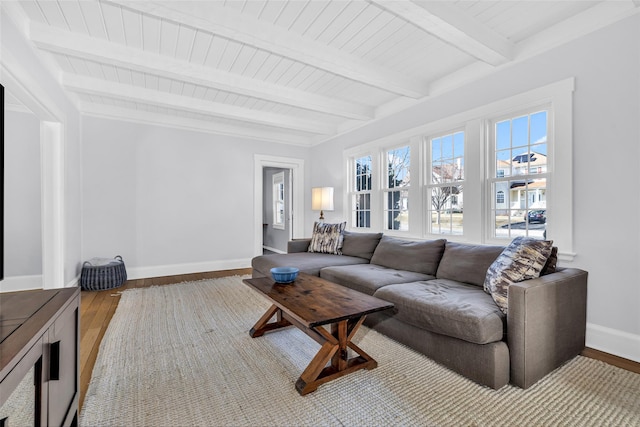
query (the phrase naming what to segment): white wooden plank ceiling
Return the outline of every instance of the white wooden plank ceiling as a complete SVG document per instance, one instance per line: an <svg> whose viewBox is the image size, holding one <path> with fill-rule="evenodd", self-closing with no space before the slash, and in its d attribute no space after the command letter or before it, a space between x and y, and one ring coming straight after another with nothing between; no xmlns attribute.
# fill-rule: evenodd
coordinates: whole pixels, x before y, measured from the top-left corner
<svg viewBox="0 0 640 427"><path fill-rule="evenodd" d="M158 1L31 0L2 3L2 11L21 24L38 52L55 68L51 70L83 114L176 126L265 140L304 145L315 145L343 132L408 107L426 98L474 80L516 61L520 61L639 11L639 1L542 1L500 0L495 1L291 0Z"/></svg>

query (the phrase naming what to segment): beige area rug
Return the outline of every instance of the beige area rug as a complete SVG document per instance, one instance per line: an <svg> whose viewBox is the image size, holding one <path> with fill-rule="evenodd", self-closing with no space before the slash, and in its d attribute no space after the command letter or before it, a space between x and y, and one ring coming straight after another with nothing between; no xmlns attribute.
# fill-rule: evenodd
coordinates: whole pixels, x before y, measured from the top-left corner
<svg viewBox="0 0 640 427"><path fill-rule="evenodd" d="M577 357L528 390L507 386L497 391L476 384L444 368L422 355L370 329L361 328L355 341L379 362L378 368L370 371L363 370L323 385L315 392L302 397L294 389L295 382L320 346L294 327L252 339L247 332L270 305L265 299L242 283L240 276L150 288L125 290L102 343L80 419L80 426L304 426L338 425L345 426L433 425L438 426L640 426L640 376L595 360Z"/></svg>

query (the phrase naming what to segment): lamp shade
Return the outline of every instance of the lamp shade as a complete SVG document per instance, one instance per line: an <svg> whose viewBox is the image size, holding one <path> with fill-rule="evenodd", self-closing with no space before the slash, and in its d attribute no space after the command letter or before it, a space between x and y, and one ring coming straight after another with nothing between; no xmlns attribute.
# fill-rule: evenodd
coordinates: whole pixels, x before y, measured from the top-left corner
<svg viewBox="0 0 640 427"><path fill-rule="evenodd" d="M326 210L330 211L334 210L333 195L333 187L316 187L312 189L312 210Z"/></svg>

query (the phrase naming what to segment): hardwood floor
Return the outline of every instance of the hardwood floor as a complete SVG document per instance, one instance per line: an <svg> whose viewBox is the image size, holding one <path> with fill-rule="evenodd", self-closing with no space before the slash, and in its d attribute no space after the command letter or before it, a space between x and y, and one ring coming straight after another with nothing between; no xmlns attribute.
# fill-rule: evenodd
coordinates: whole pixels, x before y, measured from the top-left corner
<svg viewBox="0 0 640 427"><path fill-rule="evenodd" d="M118 304L122 291L127 289L166 285L187 281L192 281L236 275L251 274L251 269L245 269L229 270L183 275L133 280L129 280L122 286L115 289L100 291L81 291L80 316L80 393L79 407L82 408L101 341Z"/></svg>
<svg viewBox="0 0 640 427"><path fill-rule="evenodd" d="M126 289L165 285L188 281L192 281L236 275L251 274L251 269L243 269L219 271L184 275L133 280L128 281L122 286L116 289L101 291L81 291L80 314L81 318L80 367L81 374L80 381L80 396L79 407L82 408L101 341L118 304L121 292ZM583 356L603 361L610 364L633 372L640 373L640 363L625 359L593 349L587 348L582 352Z"/></svg>
<svg viewBox="0 0 640 427"><path fill-rule="evenodd" d="M599 360L614 366L636 373L640 374L640 363L624 358L607 353L594 349L586 347L580 355L594 359Z"/></svg>

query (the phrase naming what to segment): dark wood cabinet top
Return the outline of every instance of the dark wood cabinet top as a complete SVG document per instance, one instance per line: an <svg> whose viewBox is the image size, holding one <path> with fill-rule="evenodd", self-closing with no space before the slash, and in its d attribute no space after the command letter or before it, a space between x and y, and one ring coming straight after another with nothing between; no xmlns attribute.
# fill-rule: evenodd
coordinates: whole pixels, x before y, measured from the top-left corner
<svg viewBox="0 0 640 427"><path fill-rule="evenodd" d="M79 297L80 287L68 288L0 293L0 381L4 379L9 372L12 366L25 352L29 350L60 313L75 297Z"/></svg>

